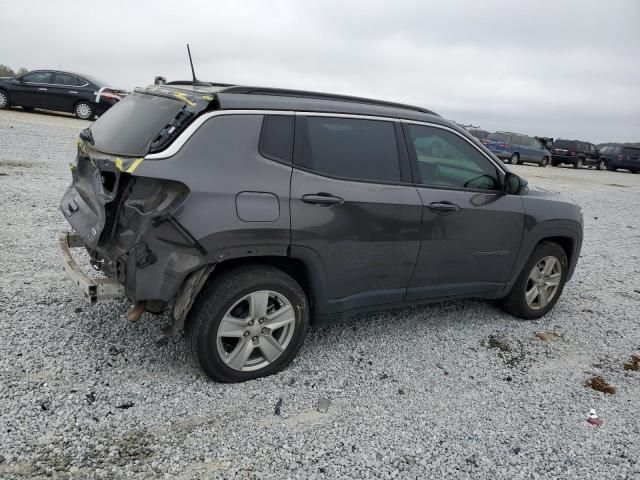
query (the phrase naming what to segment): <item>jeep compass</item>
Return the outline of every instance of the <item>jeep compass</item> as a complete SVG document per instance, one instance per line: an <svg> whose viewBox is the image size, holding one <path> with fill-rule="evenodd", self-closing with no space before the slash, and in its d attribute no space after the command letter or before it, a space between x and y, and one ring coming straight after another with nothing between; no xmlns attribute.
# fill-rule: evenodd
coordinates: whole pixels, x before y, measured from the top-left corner
<svg viewBox="0 0 640 480"><path fill-rule="evenodd" d="M338 320L357 312L468 297L499 299L505 310L522 319L536 319L546 314L557 302L577 263L582 241L582 214L578 205L556 194L530 187L465 130L426 109L383 101L311 92L171 81L165 85L136 89L80 134L76 158L71 166L72 182L59 205L72 229L60 235L60 249L68 276L90 302L125 296L133 303L127 318L135 322L144 312L173 314L167 335L185 330L194 357L212 380L238 382L275 373L290 363L302 345L309 326ZM84 248L101 276L88 276L71 255L73 248Z"/></svg>

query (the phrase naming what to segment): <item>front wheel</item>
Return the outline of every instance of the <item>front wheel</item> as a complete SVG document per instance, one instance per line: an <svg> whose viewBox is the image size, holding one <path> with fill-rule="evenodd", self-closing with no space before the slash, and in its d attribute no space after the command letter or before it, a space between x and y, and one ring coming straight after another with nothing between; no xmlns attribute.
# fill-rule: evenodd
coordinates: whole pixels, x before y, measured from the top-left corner
<svg viewBox="0 0 640 480"><path fill-rule="evenodd" d="M297 354L304 340L309 322L308 304L304 291L294 279L279 269L259 265L236 268L223 274L204 288L189 315L187 326L187 336L194 357L208 376L214 380L228 383L244 381L273 374L285 368Z"/></svg>
<svg viewBox="0 0 640 480"><path fill-rule="evenodd" d="M583 167L583 163L584 164L582 159L579 159L573 164L574 168L579 169Z"/></svg>
<svg viewBox="0 0 640 480"><path fill-rule="evenodd" d="M568 264L566 253L558 244L551 242L542 242L534 250L508 295L503 301L503 308L514 315L524 319L536 319L542 317L555 305L563 290L566 279Z"/></svg>
<svg viewBox="0 0 640 480"><path fill-rule="evenodd" d="M77 118L85 120L90 120L95 115L93 106L90 103L83 101L76 103L74 110L74 113Z"/></svg>
<svg viewBox="0 0 640 480"><path fill-rule="evenodd" d="M0 90L0 109L2 109L9 108L11 105L10 98L7 92Z"/></svg>
<svg viewBox="0 0 640 480"><path fill-rule="evenodd" d="M597 164L596 169L599 170L605 170L606 166L606 162L605 164L604 160L600 160Z"/></svg>
<svg viewBox="0 0 640 480"><path fill-rule="evenodd" d="M542 160L542 162L538 165L541 167L546 167L549 163L549 158L545 156Z"/></svg>
<svg viewBox="0 0 640 480"><path fill-rule="evenodd" d="M508 163L511 164L519 164L519 155L516 153L515 153L509 158Z"/></svg>

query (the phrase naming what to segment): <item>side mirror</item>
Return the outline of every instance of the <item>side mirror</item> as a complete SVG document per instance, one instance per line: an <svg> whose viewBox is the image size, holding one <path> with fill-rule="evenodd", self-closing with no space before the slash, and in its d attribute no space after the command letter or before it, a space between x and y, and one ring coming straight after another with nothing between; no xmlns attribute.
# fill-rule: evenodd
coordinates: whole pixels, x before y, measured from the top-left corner
<svg viewBox="0 0 640 480"><path fill-rule="evenodd" d="M24 83L24 77L22 76L20 77L18 77L18 82L20 83Z"/></svg>
<svg viewBox="0 0 640 480"><path fill-rule="evenodd" d="M511 172L506 172L504 180L504 192L508 194L519 194L522 189L528 185L526 180Z"/></svg>

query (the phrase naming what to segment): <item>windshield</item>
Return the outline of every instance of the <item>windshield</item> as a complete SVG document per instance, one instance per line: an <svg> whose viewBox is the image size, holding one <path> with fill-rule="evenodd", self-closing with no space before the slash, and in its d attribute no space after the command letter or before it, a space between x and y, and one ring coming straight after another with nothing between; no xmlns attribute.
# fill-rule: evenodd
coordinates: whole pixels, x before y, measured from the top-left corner
<svg viewBox="0 0 640 480"><path fill-rule="evenodd" d="M565 149L575 149L575 146L573 141L563 140L556 140L554 144L555 149L556 148Z"/></svg>
<svg viewBox="0 0 640 480"><path fill-rule="evenodd" d="M508 140L508 135L503 133L493 133L487 136L487 140L492 140L498 142L507 142Z"/></svg>
<svg viewBox="0 0 640 480"><path fill-rule="evenodd" d="M137 93L132 93L116 104L105 113L90 127L94 142L93 146L96 150L114 155L131 156L139 157L147 154L152 142L159 133L176 115L185 105L183 101L160 96Z"/></svg>

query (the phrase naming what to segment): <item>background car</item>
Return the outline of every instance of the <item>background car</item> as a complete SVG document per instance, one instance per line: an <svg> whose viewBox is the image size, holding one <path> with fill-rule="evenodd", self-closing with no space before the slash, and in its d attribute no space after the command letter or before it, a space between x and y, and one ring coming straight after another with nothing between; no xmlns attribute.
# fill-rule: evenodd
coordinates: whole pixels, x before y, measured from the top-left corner
<svg viewBox="0 0 640 480"><path fill-rule="evenodd" d="M124 91L108 87L106 83L87 75L68 72L49 70L36 70L20 76L0 79L0 108L7 108L11 106L20 106L27 110L38 108L72 113L77 117L83 119L91 119L96 115L100 115L119 101L125 95Z"/></svg>
<svg viewBox="0 0 640 480"><path fill-rule="evenodd" d="M591 143L583 141L558 139L551 150L552 156L551 165L556 166L563 164L569 164L576 168L581 168L586 165L595 166L599 170L605 169L605 162L600 159L600 153L595 145Z"/></svg>
<svg viewBox="0 0 640 480"><path fill-rule="evenodd" d="M535 163L544 168L548 165L551 158L551 154L540 141L533 137L521 134L506 132L496 132L489 135L482 143L498 157L511 164L521 164L525 162Z"/></svg>
<svg viewBox="0 0 640 480"><path fill-rule="evenodd" d="M620 168L629 170L633 173L637 173L640 172L640 148L621 145L610 145L603 147L600 151L601 155L601 159L605 164L607 170L614 171Z"/></svg>
<svg viewBox="0 0 640 480"><path fill-rule="evenodd" d="M471 128L473 129L467 129L467 130L471 135L479 140L482 140L487 138L490 133L491 132L484 130Z"/></svg>

